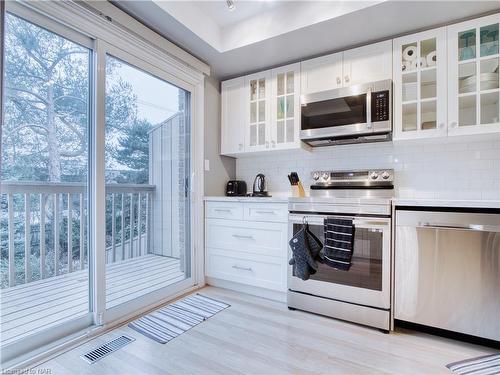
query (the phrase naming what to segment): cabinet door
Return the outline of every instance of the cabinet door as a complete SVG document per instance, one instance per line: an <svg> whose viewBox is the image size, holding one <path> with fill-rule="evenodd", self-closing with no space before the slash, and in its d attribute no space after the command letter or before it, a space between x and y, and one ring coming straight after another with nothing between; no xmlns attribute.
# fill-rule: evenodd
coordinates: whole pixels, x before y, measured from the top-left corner
<svg viewBox="0 0 500 375"><path fill-rule="evenodd" d="M221 155L231 155L244 152L245 124L245 104L244 77L238 78L222 82L221 103Z"/></svg>
<svg viewBox="0 0 500 375"><path fill-rule="evenodd" d="M271 76L271 70L254 74L245 77L246 117L245 152L266 150L270 148L271 129L270 112L270 104L271 90L270 86Z"/></svg>
<svg viewBox="0 0 500 375"><path fill-rule="evenodd" d="M400 139L421 138L425 137L446 136L447 96L447 73L446 28L437 29L398 38L393 41L394 103L394 139Z"/></svg>
<svg viewBox="0 0 500 375"><path fill-rule="evenodd" d="M301 94L308 94L342 87L342 52L312 59L301 62Z"/></svg>
<svg viewBox="0 0 500 375"><path fill-rule="evenodd" d="M448 27L448 66L449 72L448 97L448 117L449 125L448 134L453 135L483 133L500 131L499 110L499 45L498 38L500 18L500 14L496 14L453 25Z"/></svg>
<svg viewBox="0 0 500 375"><path fill-rule="evenodd" d="M299 99L300 85L300 64L298 63L275 69L272 72L272 93L271 97L272 121L271 148L276 148L280 149L297 147L300 143L299 139L300 123L300 103Z"/></svg>
<svg viewBox="0 0 500 375"><path fill-rule="evenodd" d="M343 85L346 86L388 79L392 79L392 40L389 40L349 50L343 53Z"/></svg>

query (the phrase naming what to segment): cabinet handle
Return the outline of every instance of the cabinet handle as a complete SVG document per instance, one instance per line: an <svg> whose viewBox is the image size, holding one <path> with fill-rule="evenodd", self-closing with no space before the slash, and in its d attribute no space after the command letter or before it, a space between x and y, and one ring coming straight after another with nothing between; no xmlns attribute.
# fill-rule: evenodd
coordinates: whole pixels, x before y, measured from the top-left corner
<svg viewBox="0 0 500 375"><path fill-rule="evenodd" d="M342 78L338 77L336 79L337 84L341 84L341 79Z"/></svg>
<svg viewBox="0 0 500 375"><path fill-rule="evenodd" d="M458 123L454 121L455 122L451 122L450 126L453 128L457 127L458 125Z"/></svg>
<svg viewBox="0 0 500 375"><path fill-rule="evenodd" d="M256 213L263 214L275 214L275 212L273 211L265 211L260 210L256 211Z"/></svg>
<svg viewBox="0 0 500 375"><path fill-rule="evenodd" d="M235 265L233 265L232 268L240 270L250 271L251 272L253 271L251 267L242 267Z"/></svg>
<svg viewBox="0 0 500 375"><path fill-rule="evenodd" d="M276 143L273 139L271 142L272 148L275 148L276 147Z"/></svg>
<svg viewBox="0 0 500 375"><path fill-rule="evenodd" d="M349 76L347 75L344 77L345 81L345 82L349 82Z"/></svg>
<svg viewBox="0 0 500 375"><path fill-rule="evenodd" d="M230 213L232 211L229 209L214 209L214 211L219 212L226 212Z"/></svg>
<svg viewBox="0 0 500 375"><path fill-rule="evenodd" d="M233 234L232 236L239 239L253 239L253 236L247 235L243 235Z"/></svg>
<svg viewBox="0 0 500 375"><path fill-rule="evenodd" d="M269 141L267 141L265 142L266 148L269 148Z"/></svg>
<svg viewBox="0 0 500 375"><path fill-rule="evenodd" d="M446 126L445 125L444 123L440 123L439 126L440 129L442 129Z"/></svg>

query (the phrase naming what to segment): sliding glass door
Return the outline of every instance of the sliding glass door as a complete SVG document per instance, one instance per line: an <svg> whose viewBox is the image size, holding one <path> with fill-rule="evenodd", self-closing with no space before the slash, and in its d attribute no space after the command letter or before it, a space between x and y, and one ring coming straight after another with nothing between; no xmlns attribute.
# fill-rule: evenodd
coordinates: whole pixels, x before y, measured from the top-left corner
<svg viewBox="0 0 500 375"><path fill-rule="evenodd" d="M105 262L106 310L129 304L133 308L150 293L172 288L190 278L191 267L190 246L190 207L189 178L191 166L190 153L190 96L188 92L167 82L158 71L150 72L146 64L116 50L114 55L106 54L105 159L106 199L106 239ZM129 63L125 59L134 61Z"/></svg>
<svg viewBox="0 0 500 375"><path fill-rule="evenodd" d="M10 12L5 15L4 64L4 118L1 135L0 248L1 303L0 316L3 354L8 352L7 347L23 342L41 343L62 327L84 327L90 325L89 292L88 192L89 165L88 160L91 98L92 40L84 38L75 41L26 20Z"/></svg>
<svg viewBox="0 0 500 375"><path fill-rule="evenodd" d="M3 94L3 121L1 125L0 236L0 351L2 364L59 339L124 318L169 298L194 286L192 241L193 151L191 95L195 87L171 74L166 56L156 50L148 56L149 47L137 42L144 54L127 52L98 37L88 37L26 6L9 1L5 18Z"/></svg>

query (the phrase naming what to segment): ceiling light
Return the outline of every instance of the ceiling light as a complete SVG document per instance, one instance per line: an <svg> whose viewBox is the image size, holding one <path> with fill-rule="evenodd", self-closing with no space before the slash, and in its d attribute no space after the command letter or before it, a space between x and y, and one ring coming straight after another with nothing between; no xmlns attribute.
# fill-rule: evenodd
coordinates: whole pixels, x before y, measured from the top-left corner
<svg viewBox="0 0 500 375"><path fill-rule="evenodd" d="M236 7L234 1L235 0L226 0L226 3L228 7L229 11L233 11Z"/></svg>

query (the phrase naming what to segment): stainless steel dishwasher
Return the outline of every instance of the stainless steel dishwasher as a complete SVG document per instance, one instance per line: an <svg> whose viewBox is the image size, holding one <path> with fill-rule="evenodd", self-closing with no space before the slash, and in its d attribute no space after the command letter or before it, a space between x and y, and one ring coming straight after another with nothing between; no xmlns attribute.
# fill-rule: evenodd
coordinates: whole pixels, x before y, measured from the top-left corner
<svg viewBox="0 0 500 375"><path fill-rule="evenodd" d="M415 209L396 209L395 250L394 254L395 276L394 284L395 319L443 329L493 340L500 341L500 212L496 210L485 210L479 213L474 210L450 212L446 210L440 211L422 211Z"/></svg>

